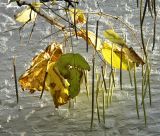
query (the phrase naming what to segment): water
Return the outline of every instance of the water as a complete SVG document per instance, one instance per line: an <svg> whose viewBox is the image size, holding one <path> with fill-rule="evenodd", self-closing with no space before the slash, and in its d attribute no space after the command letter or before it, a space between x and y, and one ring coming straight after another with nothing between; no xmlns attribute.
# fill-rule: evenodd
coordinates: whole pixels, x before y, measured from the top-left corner
<svg viewBox="0 0 160 136"><path fill-rule="evenodd" d="M160 105L159 107L160 99L160 91L159 93L160 86L159 82L160 78L160 67L159 62L160 58L158 45L160 33L159 29L160 25L157 25L156 50L150 53L150 60L152 65L151 76L152 100L152 105L150 108L148 98L146 98L147 118L148 125L145 128L143 117L142 107L140 104L140 119L138 120L136 115L134 93L134 89L130 86L127 74L124 72L123 85L123 90L115 89L111 106L106 111L106 124L98 124L97 118L95 109L95 118L93 131L90 131L91 105L91 99L88 101L84 88L77 99L77 103L73 106L70 111L67 109L68 105L63 106L58 110L55 109L53 105L52 99L49 94L45 93L42 100L39 100L39 93L32 94L20 91L19 95L20 101L18 105L16 103L13 74L12 61L12 57L15 56L16 60L17 75L20 76L28 66L33 56L42 49L44 49L50 41L49 39L45 40L41 43L38 43L39 39L49 34L50 26L41 20L41 24L37 24L34 31L33 36L29 44L27 44L28 39L32 25L28 25L22 34L22 41L20 42L18 30L7 33L0 34L0 108L0 136L31 136L29 135L41 136L45 135L50 136L95 136L99 135L104 136L146 136L156 136L160 135ZM104 12L123 17L135 30L139 35L139 24L138 11L134 2L125 0L117 2L118 1L103 0L98 3ZM0 0L0 32L6 31L6 30L18 27L13 18L13 13L16 13L18 7L15 5L6 5L6 0ZM102 17L100 21L100 32L112 26L120 33L128 31L123 25L119 25L119 22L108 19ZM89 54L85 52L85 42L81 42L80 46L77 45L78 49L83 55L87 56L89 62L91 62L92 50L89 50ZM136 42L132 42L131 34L127 32L127 43L140 53L140 48ZM85 5L79 5L84 8L91 7L85 10L92 11L98 11L97 5L95 1L92 1ZM146 36L151 37L151 18L147 17L145 28L147 32ZM90 16L90 29L95 30L95 16ZM141 83L139 82L138 87L139 98L140 98L141 86L140 88ZM138 69L138 81L141 81L140 74L140 69ZM119 79L116 77L116 83L119 84ZM102 112L102 104L100 104L100 109ZM52 38L59 40L53 36ZM158 17L158 22L160 21Z"/></svg>

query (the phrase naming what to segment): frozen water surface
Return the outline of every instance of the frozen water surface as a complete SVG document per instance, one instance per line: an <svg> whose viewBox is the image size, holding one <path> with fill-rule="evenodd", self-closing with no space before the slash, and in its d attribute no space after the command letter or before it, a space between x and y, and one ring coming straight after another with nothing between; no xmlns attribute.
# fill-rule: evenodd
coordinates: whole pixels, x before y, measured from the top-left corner
<svg viewBox="0 0 160 136"><path fill-rule="evenodd" d="M39 100L39 93L32 94L20 91L19 95L20 101L18 105L16 103L16 99L14 85L12 63L12 57L16 56L17 75L20 76L28 66L33 56L42 49L44 49L50 41L48 39L43 41L42 43L38 43L39 39L45 36L49 33L50 27L43 21L35 27L32 39L28 45L27 43L32 24L28 25L22 34L22 41L20 42L18 30L6 33L0 33L0 136L74 136L146 136L160 136L160 84L159 85L160 77L160 67L159 63L160 57L159 39L160 35L160 21L158 16L157 34L156 39L156 50L150 53L152 66L151 75L152 100L152 105L150 108L149 105L148 98L146 98L148 124L145 128L143 117L142 107L140 104L140 120L137 119L135 108L134 89L130 85L127 75L124 74L123 86L123 90L115 89L111 106L106 111L106 125L98 124L96 113L93 130L90 132L91 104L91 100L88 101L83 89L81 94L77 97L77 103L68 111L68 105L61 107L58 111L54 108L52 100L49 94L45 93L42 100ZM110 14L120 16L135 29L135 30L139 35L139 13L136 7L136 1L130 0L123 0L119 1L113 0L103 0L98 2L103 11ZM15 28L19 26L14 20L14 15L18 8L15 4L7 5L7 0L0 0L0 32ZM79 6L84 8L91 7L85 10L88 11L98 11L97 4L95 0L86 0L87 4L85 6L83 3ZM111 26L112 20L102 18L100 25L100 32ZM145 25L145 29L147 32L146 36L152 37L150 17L147 17L147 21ZM82 53L87 57L89 62L91 62L91 54L87 54L85 51L85 41L83 45L79 46L77 51ZM131 42L130 34L127 32L126 39L136 51L140 51L140 49L136 43ZM118 32L127 31L123 25L119 25L117 21L114 27ZM91 16L90 21L90 27L95 32L95 17ZM140 95L141 90L140 83L139 83L138 90ZM140 75L140 70L138 70L138 75ZM140 81L140 76L138 76L138 81ZM120 81L117 77L117 83ZM61 38L61 35L57 36Z"/></svg>

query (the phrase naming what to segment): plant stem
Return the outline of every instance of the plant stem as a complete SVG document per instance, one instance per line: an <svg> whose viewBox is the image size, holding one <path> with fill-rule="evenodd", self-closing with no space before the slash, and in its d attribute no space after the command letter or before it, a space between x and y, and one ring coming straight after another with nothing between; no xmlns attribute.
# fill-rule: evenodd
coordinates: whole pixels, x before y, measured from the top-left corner
<svg viewBox="0 0 160 136"><path fill-rule="evenodd" d="M17 77L16 70L16 66L15 62L16 64L15 60L16 61L14 56L13 61L13 65L14 75L15 87L16 93L17 103L18 105L19 99L18 90Z"/></svg>
<svg viewBox="0 0 160 136"><path fill-rule="evenodd" d="M137 87L136 74L136 62L134 65L134 78L135 92L135 96L136 106L137 116L139 120L139 111L138 100L137 91Z"/></svg>

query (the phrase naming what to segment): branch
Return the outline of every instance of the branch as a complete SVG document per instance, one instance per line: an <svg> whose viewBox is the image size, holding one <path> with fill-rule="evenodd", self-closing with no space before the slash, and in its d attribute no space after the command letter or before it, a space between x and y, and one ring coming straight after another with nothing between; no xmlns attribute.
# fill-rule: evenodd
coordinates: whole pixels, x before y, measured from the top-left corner
<svg viewBox="0 0 160 136"><path fill-rule="evenodd" d="M29 6L32 10L42 17L49 23L52 25L56 26L57 28L63 31L65 30L65 25L62 24L58 22L51 17L47 15L46 14L44 11L40 11L35 8L31 3L27 3L26 1L21 1L17 0L16 3L17 1L17 5L21 7L21 6L25 5Z"/></svg>

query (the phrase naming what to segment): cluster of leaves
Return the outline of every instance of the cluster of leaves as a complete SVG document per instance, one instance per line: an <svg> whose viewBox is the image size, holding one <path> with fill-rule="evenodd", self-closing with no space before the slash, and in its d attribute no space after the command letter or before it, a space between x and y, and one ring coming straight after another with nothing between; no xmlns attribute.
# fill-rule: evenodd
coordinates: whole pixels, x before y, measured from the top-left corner
<svg viewBox="0 0 160 136"><path fill-rule="evenodd" d="M45 50L33 58L32 63L30 67L24 74L20 76L19 81L20 84L23 90L28 90L32 93L36 91L43 91L43 88L44 89L50 92L53 98L55 106L57 107L64 104L68 102L69 99L72 98L76 97L79 93L80 89L80 85L83 75L84 70L90 70L90 68L88 64L85 60L80 54L76 54L72 53L63 54L61 48L60 49L60 44L53 42L52 44L48 46Z"/></svg>
<svg viewBox="0 0 160 136"><path fill-rule="evenodd" d="M79 94L81 81L85 70L90 70L90 66L83 57L79 54L69 53L63 54L62 50L59 43L54 42L46 48L43 52L33 58L31 66L19 79L19 82L23 90L30 90L30 92L41 91L46 90L50 92L53 98L55 106L57 107L66 103L67 103L70 98L74 98ZM104 36L107 40L103 41L92 32L82 28L82 27L86 22L86 17L83 10L75 8L69 8L67 11L69 14L72 22L75 24L75 28L78 28L78 31L73 29L72 34L81 37L99 53L103 56L105 62L109 64L114 68L116 68L124 70L128 70L133 68L136 63L138 67L140 63L143 66L144 62L141 58L133 49L128 47L126 42L113 30L109 29L109 30L104 31ZM15 20L19 22L24 24L30 22L34 22L39 11L43 3L37 3L33 2L31 7L29 6L15 16ZM35 8L34 12L32 8ZM95 44L97 40L97 46Z"/></svg>

